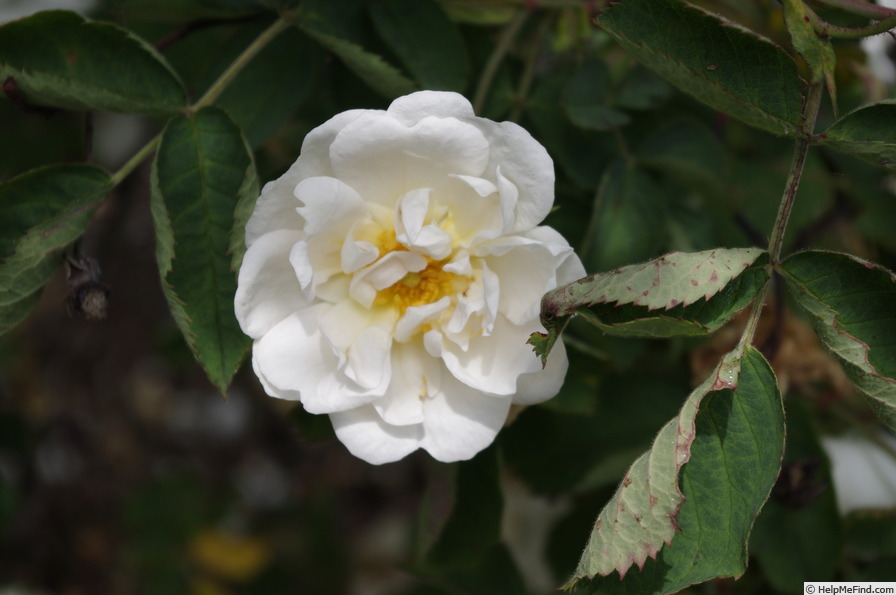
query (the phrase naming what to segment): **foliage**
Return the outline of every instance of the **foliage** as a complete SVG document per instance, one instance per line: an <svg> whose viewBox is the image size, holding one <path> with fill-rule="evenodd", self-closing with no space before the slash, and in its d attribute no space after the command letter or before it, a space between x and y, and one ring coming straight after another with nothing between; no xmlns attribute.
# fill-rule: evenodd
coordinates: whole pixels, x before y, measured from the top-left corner
<svg viewBox="0 0 896 595"><path fill-rule="evenodd" d="M501 537L502 475L569 505L550 536L551 583L578 593L669 593L715 578L750 576L729 590L747 592L751 583L786 593L799 591L802 580L893 579L893 514L841 524L818 432L858 424L874 432L896 430L896 257L893 165L896 161L896 100L861 67L856 39L892 24L893 11L849 13L861 2L624 0L614 2L457 0L197 0L159 2L104 0L89 19L67 11L45 11L0 26L0 117L4 118L0 196L0 329L9 353L25 338L42 290L80 310L73 267L87 272L85 246L103 220L99 212L137 192L131 183L149 158L147 215L153 220L158 286L141 277L123 280L163 295L184 344L214 387L226 394L250 347L232 312L236 277L245 248L242 235L261 182L278 176L294 159L308 130L346 108L379 108L416 88L463 91L481 116L521 123L544 145L555 161L557 208L546 221L576 245L590 276L547 293L542 303L543 332L529 338L543 360L563 340L572 361L564 389L553 401L521 411L490 449L447 472L429 470L429 495L421 501L420 551L401 562L417 579L413 593L524 592L534 579ZM152 592L179 592L185 581L172 558L189 554L206 565L235 568L228 555L261 569L270 552L250 539L234 544L209 527L221 517L204 506L221 498L179 480L132 499L124 516L128 530L149 537L130 552L132 571L152 575ZM114 164L94 164L91 147L94 112L145 115L153 128L143 147ZM823 370L806 373L805 353L785 347L805 318L818 336L810 342ZM278 578L251 570L225 578L246 593L262 592ZM315 526L308 538L322 541L320 552L340 551L332 528ZM0 518L11 518L18 504L13 489L0 482ZM291 423L316 436L326 434L297 412ZM167 499L184 499L197 514L180 517ZM340 573L331 572L311 589L335 588ZM449 507L435 506L439 486L452 497ZM65 268L69 295L51 280ZM285 524L312 513L289 509ZM333 511L324 494L313 510ZM299 571L272 561L283 577ZM440 527L424 521L441 513Z"/></svg>

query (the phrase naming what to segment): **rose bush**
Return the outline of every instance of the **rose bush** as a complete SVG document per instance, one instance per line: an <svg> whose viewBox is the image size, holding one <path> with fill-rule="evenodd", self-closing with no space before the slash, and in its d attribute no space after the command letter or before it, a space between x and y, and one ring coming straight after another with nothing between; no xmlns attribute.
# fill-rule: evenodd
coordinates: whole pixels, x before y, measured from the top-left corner
<svg viewBox="0 0 896 595"><path fill-rule="evenodd" d="M476 117L467 99L455 93L423 91L394 100L387 111L354 110L338 114L306 136L299 158L282 177L265 185L246 228L247 249L240 272L234 307L243 331L253 339L253 368L269 396L300 401L308 413L329 414L338 437L353 454L374 464L395 461L421 447L441 462L468 459L490 444L505 421L511 404L531 404L557 394L568 364L560 344L543 370L526 338L539 329L540 300L545 291L584 276L583 267L566 240L550 227L538 226L553 205L554 167L545 149L519 126Z"/></svg>

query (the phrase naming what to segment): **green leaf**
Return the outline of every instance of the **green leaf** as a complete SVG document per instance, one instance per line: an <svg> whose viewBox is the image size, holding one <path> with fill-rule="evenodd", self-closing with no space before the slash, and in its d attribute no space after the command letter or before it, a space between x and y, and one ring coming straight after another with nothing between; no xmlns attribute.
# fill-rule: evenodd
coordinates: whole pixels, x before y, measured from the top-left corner
<svg viewBox="0 0 896 595"><path fill-rule="evenodd" d="M841 524L826 454L815 434L809 410L799 401L789 400L787 406L787 442L783 467L770 499L757 519L750 539L750 552L758 561L767 580L780 592L801 593L804 581L834 581L842 554L843 542Z"/></svg>
<svg viewBox="0 0 896 595"><path fill-rule="evenodd" d="M309 95L320 67L324 62L325 53L313 42L296 29L289 29L279 34L241 71L214 103L225 110L242 130L251 147L258 148L286 122L296 109ZM254 27L234 37L233 43L219 50L219 61L216 68L212 69L216 78L263 29Z"/></svg>
<svg viewBox="0 0 896 595"><path fill-rule="evenodd" d="M665 223L664 211L666 200L663 190L654 180L650 172L631 163L616 160L606 170L599 186L592 217L593 230L591 243L587 248L587 255L583 258L587 270L605 271L629 263L641 261L661 254L665 245L667 229Z"/></svg>
<svg viewBox="0 0 896 595"><path fill-rule="evenodd" d="M896 166L896 100L891 99L877 102L859 108L842 117L818 137L824 144L839 151L850 153L868 161L891 168Z"/></svg>
<svg viewBox="0 0 896 595"><path fill-rule="evenodd" d="M113 24L88 21L76 13L65 11L47 11L0 26L0 80L14 79L17 90L26 102L39 105L78 110L99 110L130 113L167 114L179 111L186 105L185 91L178 77L161 56L148 44L128 31Z"/></svg>
<svg viewBox="0 0 896 595"><path fill-rule="evenodd" d="M232 267L242 243L233 236L242 237L243 227L236 222L235 211L244 212L238 205L257 196L258 188L252 155L239 129L223 110L207 106L191 116L176 116L165 128L153 166L151 207L157 236L156 254L165 294L174 317L195 356L212 382L223 393L248 351L250 340L241 332L233 310L233 300L236 289L236 270Z"/></svg>
<svg viewBox="0 0 896 595"><path fill-rule="evenodd" d="M469 75L469 65L465 44L460 32L438 3L433 0L379 0L368 5L373 22L378 32L420 84L427 89L436 90L463 91Z"/></svg>
<svg viewBox="0 0 896 595"><path fill-rule="evenodd" d="M565 89L563 100L563 106L570 119L576 126L587 129L601 131L617 128L628 123L630 119L627 114L608 105L608 95L610 84L610 75L606 65L600 60L595 58L584 61L570 79Z"/></svg>
<svg viewBox="0 0 896 595"><path fill-rule="evenodd" d="M644 110L655 109L667 101L673 92L672 87L662 78L643 66L638 65L627 72L614 91L614 106L635 110Z"/></svg>
<svg viewBox="0 0 896 595"><path fill-rule="evenodd" d="M637 151L637 160L639 164L658 170L665 175L690 187L700 189L706 189L717 195L722 195L727 172L729 168L724 147L713 133L707 126L696 120L679 120L664 126L646 138Z"/></svg>
<svg viewBox="0 0 896 595"><path fill-rule="evenodd" d="M807 63L810 69L813 82L825 82L835 110L837 105L834 72L836 65L836 56L829 39L823 39L816 33L809 16L807 8L802 0L783 0L785 22L794 47Z"/></svg>
<svg viewBox="0 0 896 595"><path fill-rule="evenodd" d="M597 577L588 584L589 592L612 593L669 593L718 576L741 576L747 565L746 545L753 521L767 498L779 470L784 440L784 419L781 399L772 370L762 355L748 347L740 360L734 351L726 356L715 372L689 396L679 415L660 431L651 450L635 463L600 516L569 588L585 577ZM608 576L615 570L620 576Z"/></svg>
<svg viewBox="0 0 896 595"><path fill-rule="evenodd" d="M788 257L779 268L797 302L811 314L814 327L820 339L837 357L852 382L870 398L870 403L884 422L892 428L896 428L896 275L880 266L847 254L807 250Z"/></svg>
<svg viewBox="0 0 896 595"><path fill-rule="evenodd" d="M92 218L94 212L112 187L109 175L101 169L89 165L74 164L48 166L27 172L0 185L0 333L7 331L21 321L39 297L39 290L50 278L60 262L57 252L81 236Z"/></svg>
<svg viewBox="0 0 896 595"><path fill-rule="evenodd" d="M570 317L577 312L606 332L625 336L662 337L677 335L701 335L715 331L736 313L750 303L769 278L765 267L766 253L758 248L718 249L693 253L676 252L642 264L625 266L610 272L594 274L549 292L543 297L541 315L547 334L534 333L530 340L543 360Z"/></svg>
<svg viewBox="0 0 896 595"><path fill-rule="evenodd" d="M391 99L416 91L418 87L396 68L387 62L380 56L369 51L348 37L348 32L339 22L334 22L326 4L304 2L297 15L296 25L309 36L334 54L353 72L372 89L384 96Z"/></svg>
<svg viewBox="0 0 896 595"><path fill-rule="evenodd" d="M748 124L778 135L797 136L800 130L802 80L792 59L782 49L766 39L733 23L678 0L622 0L601 11L598 24L641 62L661 75L674 85L715 109L729 114Z"/></svg>

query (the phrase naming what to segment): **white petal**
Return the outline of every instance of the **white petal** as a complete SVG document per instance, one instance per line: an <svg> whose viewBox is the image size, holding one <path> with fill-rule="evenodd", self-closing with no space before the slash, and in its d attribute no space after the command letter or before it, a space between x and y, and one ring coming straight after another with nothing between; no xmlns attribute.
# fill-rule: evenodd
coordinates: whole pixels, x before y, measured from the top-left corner
<svg viewBox="0 0 896 595"><path fill-rule="evenodd" d="M515 226L516 220L516 212L519 196L519 192L516 186L501 173L501 168L499 165L496 170L496 175L498 182L498 186L502 216L503 221L502 232L506 234L510 232Z"/></svg>
<svg viewBox="0 0 896 595"><path fill-rule="evenodd" d="M450 306L451 302L450 297L444 296L435 302L418 306L412 306L407 308L404 315L396 324L394 332L395 340L399 342L406 342L418 330L420 326L428 323L436 319Z"/></svg>
<svg viewBox="0 0 896 595"><path fill-rule="evenodd" d="M452 238L448 233L434 224L424 225L429 209L429 198L430 190L426 188L411 190L399 199L396 209L395 224L396 240L405 246L436 260L441 260L447 257L451 252Z"/></svg>
<svg viewBox="0 0 896 595"><path fill-rule="evenodd" d="M302 179L313 176L332 176L332 170L329 159L329 148L334 138L345 126L364 112L363 110L350 110L337 115L310 132L304 139L300 156L294 164L278 179L265 185L246 226L246 243L248 247L266 233L280 229L301 229L303 223L302 219L295 210L299 205L293 193L296 186Z"/></svg>
<svg viewBox="0 0 896 595"><path fill-rule="evenodd" d="M355 190L338 179L318 176L304 179L295 187L294 194L302 204L298 209L299 214L305 219L304 231L310 236L325 233L336 236L341 240L356 221L367 214L364 202Z"/></svg>
<svg viewBox="0 0 896 595"><path fill-rule="evenodd" d="M370 242L362 240L356 240L355 238L359 228L365 226L365 222L362 221L355 224L348 232L342 245L340 259L342 271L347 274L351 274L372 263L379 257L379 250Z"/></svg>
<svg viewBox="0 0 896 595"><path fill-rule="evenodd" d="M308 306L300 285L291 265L289 257L291 248L302 238L301 232L280 230L264 235L251 245L245 255L238 276L238 286L234 300L235 314L244 333L255 339L259 338L273 326L295 311Z"/></svg>
<svg viewBox="0 0 896 595"><path fill-rule="evenodd" d="M466 351L450 342L445 342L442 357L449 371L459 380L472 388L495 395L512 395L517 392L517 380L520 375L541 370L540 360L526 342L533 331L543 330L537 321L533 321L531 325L518 326L511 323L502 316L498 316L493 333L489 336L481 336L471 337Z"/></svg>
<svg viewBox="0 0 896 595"><path fill-rule="evenodd" d="M293 268L295 275L299 282L304 296L309 301L314 298L314 294L312 284L314 276L314 272L308 254L308 246L306 241L300 241L293 245L289 254L289 261Z"/></svg>
<svg viewBox="0 0 896 595"><path fill-rule="evenodd" d="M505 422L511 399L485 395L461 383L445 374L441 392L423 401L424 434L420 445L436 459L443 462L450 462L469 459L492 443L495 437Z"/></svg>
<svg viewBox="0 0 896 595"><path fill-rule="evenodd" d="M394 208L397 199L412 189L430 187L447 179L449 174L479 175L488 161L489 147L483 135L476 127L452 118L425 117L410 127L387 114L368 112L350 123L335 139L330 150L332 165L337 177L356 189L363 190L365 200Z"/></svg>
<svg viewBox="0 0 896 595"><path fill-rule="evenodd" d="M316 384L327 374L335 371L336 361L324 346L317 328L317 318L330 306L326 305L318 305L304 309L286 318L272 328L253 344L253 364L267 391L272 396L284 398L295 398L287 395L301 394L303 400L315 391Z"/></svg>
<svg viewBox="0 0 896 595"><path fill-rule="evenodd" d="M440 361L430 356L423 351L418 341L411 344L396 345L392 355L392 364L393 372L392 381L385 395L372 404L386 423L393 425L409 425L423 423L423 411L421 399L426 398L430 391L438 388L443 367Z"/></svg>
<svg viewBox="0 0 896 595"><path fill-rule="evenodd" d="M346 376L353 380L361 387L367 389L374 389L387 385L390 377L391 370L389 362L392 337L385 329L377 327L365 328L359 333L348 350L348 361L345 371Z"/></svg>
<svg viewBox="0 0 896 595"><path fill-rule="evenodd" d="M556 273L560 258L554 256L544 244L532 243L519 246L499 256L485 257L485 261L500 281L500 296L498 310L515 324L524 324L539 317L542 295L557 286Z"/></svg>
<svg viewBox="0 0 896 595"><path fill-rule="evenodd" d="M337 436L353 455L372 464L381 464L396 461L403 458L418 448L422 431L422 425L398 426L387 424L371 405L350 410L331 414L330 418Z"/></svg>
<svg viewBox="0 0 896 595"><path fill-rule="evenodd" d="M516 208L516 219L512 232L524 231L532 228L542 221L551 209L554 199L554 173L553 162L545 149L523 128L511 122L498 123L484 119L477 119L476 125L485 135L489 142L491 153L486 177L491 177L500 165L503 175L515 185L519 193L519 197Z"/></svg>
<svg viewBox="0 0 896 595"><path fill-rule="evenodd" d="M454 92L434 91L421 91L395 99L389 107L388 113L407 125L412 125L426 117L431 116L454 117L463 119L474 118L474 112L471 104L464 96Z"/></svg>
<svg viewBox="0 0 896 595"><path fill-rule="evenodd" d="M563 341L558 341L549 355L544 369L529 373L523 374L519 377L517 384L517 391L512 398L513 404L528 405L539 403L554 397L560 390L563 384L568 367L568 359Z"/></svg>
<svg viewBox="0 0 896 595"><path fill-rule="evenodd" d="M415 253L404 251L394 251L387 254L372 265L354 274L351 282L350 295L360 304L367 308L371 307L378 291L390 287L402 279L410 272L419 272L426 268L427 262L423 256Z"/></svg>

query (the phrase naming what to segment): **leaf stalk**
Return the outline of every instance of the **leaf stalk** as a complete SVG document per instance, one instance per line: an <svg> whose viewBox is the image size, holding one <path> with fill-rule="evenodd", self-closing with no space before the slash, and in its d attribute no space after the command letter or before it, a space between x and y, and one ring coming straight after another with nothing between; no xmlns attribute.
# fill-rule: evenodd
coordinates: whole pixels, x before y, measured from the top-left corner
<svg viewBox="0 0 896 595"><path fill-rule="evenodd" d="M289 21L283 18L279 18L256 38L225 70L212 84L206 91L199 100L187 108L187 113L194 113L204 107L212 104L235 78L244 67L270 42L290 25ZM149 156L155 151L161 139L161 132L144 145L137 153L112 175L111 179L114 187L120 183Z"/></svg>
<svg viewBox="0 0 896 595"><path fill-rule="evenodd" d="M806 6L806 10L809 17L816 32L822 37L827 38L851 39L855 40L884 33L896 27L896 12L892 12L889 16L883 19L862 27L848 27L831 24L823 19L815 12L810 7Z"/></svg>

